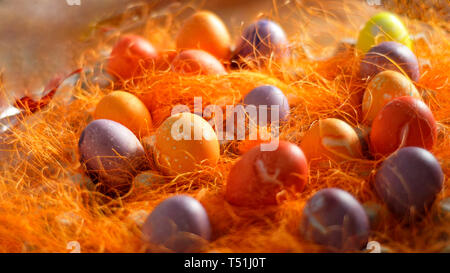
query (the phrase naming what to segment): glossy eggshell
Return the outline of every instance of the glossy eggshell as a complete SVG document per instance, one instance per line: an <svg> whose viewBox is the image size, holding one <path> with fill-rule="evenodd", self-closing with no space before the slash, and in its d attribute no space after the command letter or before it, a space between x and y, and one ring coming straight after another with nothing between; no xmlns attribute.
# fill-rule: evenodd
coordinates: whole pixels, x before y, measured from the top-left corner
<svg viewBox="0 0 450 273"><path fill-rule="evenodd" d="M366 247L368 240L370 229L369 220L362 205L350 194L343 190L335 188L328 188L319 191L308 201L304 209L300 226L300 230L305 239L326 247L329 251L340 252L358 251Z"/></svg>
<svg viewBox="0 0 450 273"><path fill-rule="evenodd" d="M387 158L382 164L375 177L375 188L378 194L392 212L401 216L410 216L416 214L421 214L430 207L437 195L443 189L444 175L441 166L434 156L426 150L418 147L407 147L399 150Z"/></svg>
<svg viewBox="0 0 450 273"><path fill-rule="evenodd" d="M155 207L146 220L142 228L143 238L145 241L155 245L161 245L175 252L185 252L196 251L197 243L195 241L210 240L211 236L211 227L208 215L206 211L199 201L193 198L185 195L176 195L165 200Z"/></svg>
<svg viewBox="0 0 450 273"><path fill-rule="evenodd" d="M274 105L279 107L279 112L278 116L280 121L285 121L289 114L290 109L288 101L286 97L280 89L274 86L270 85L264 85L255 88L248 93L244 98L243 102L244 106L250 105L254 105L257 109L258 117L260 111L267 111L267 120L269 123L272 122L271 117L272 106ZM258 125L266 125L260 122L259 121ZM273 122L278 122L277 120Z"/></svg>
<svg viewBox="0 0 450 273"><path fill-rule="evenodd" d="M81 135L78 146L80 157L80 162L85 168L88 175L94 178L96 182L101 184L98 188L103 190L107 193L120 192L127 192L131 186L133 177L140 171L145 169L148 163L146 160L144 149L134 134L126 127L114 121L104 119L101 119L90 122Z"/></svg>
<svg viewBox="0 0 450 273"><path fill-rule="evenodd" d="M93 115L95 119L109 119L120 123L129 129L138 137L142 137L149 134L152 124L152 120L149 111L140 99L130 93L122 91L114 91L101 99L97 105Z"/></svg>
<svg viewBox="0 0 450 273"><path fill-rule="evenodd" d="M269 58L273 54L276 59L284 57L287 52L288 40L284 31L279 24L272 21L263 19L255 22L246 28L238 42L235 50L233 60L239 61L239 58L247 58L252 59Z"/></svg>
<svg viewBox="0 0 450 273"><path fill-rule="evenodd" d="M177 57L175 57L171 65L172 71L182 74L187 75L223 75L227 74L227 73L223 65L212 55L204 51L191 49L182 51Z"/></svg>
<svg viewBox="0 0 450 273"><path fill-rule="evenodd" d="M138 76L142 73L142 68L147 68L153 65L154 61L158 56L156 51L149 41L139 36L130 34L122 36L113 48L105 70L111 75L122 80L127 80L133 77Z"/></svg>
<svg viewBox="0 0 450 273"><path fill-rule="evenodd" d="M408 96L404 96L393 100L386 104L378 114L373 122L370 137L371 152L376 156L387 156L399 148L410 146L415 146L424 148L430 150L433 146L436 140L437 134L437 127L436 122L431 111L424 102L415 98Z"/></svg>
<svg viewBox="0 0 450 273"><path fill-rule="evenodd" d="M411 96L418 99L422 99L416 88L410 79L399 73L394 71L383 71L375 76L369 83L364 93L362 106L363 116L363 124L371 125L373 121L382 108L390 101L393 99L404 96Z"/></svg>
<svg viewBox="0 0 450 273"><path fill-rule="evenodd" d="M385 70L394 70L405 74L412 80L417 82L420 76L418 59L411 50L406 46L397 42L391 41L385 41L371 48L366 54L360 64L360 74L362 78L372 77Z"/></svg>
<svg viewBox="0 0 450 273"><path fill-rule="evenodd" d="M186 21L180 30L176 39L176 45L178 50L195 49L201 49L211 54L220 60L224 60L230 57L231 39L227 28L221 19L214 13L207 11L200 11L195 13L190 17Z"/></svg>
<svg viewBox="0 0 450 273"><path fill-rule="evenodd" d="M220 156L220 148L216 133L208 122L201 117L197 115L189 113L179 113L170 117L163 122L156 132L155 153L154 158L160 169L167 174L172 175L194 171L198 169L198 164L205 164L213 166L216 164ZM184 132L183 136L178 136L176 132ZM174 134L171 133L174 129Z"/></svg>
<svg viewBox="0 0 450 273"><path fill-rule="evenodd" d="M400 19L395 15L389 12L380 12L371 17L360 32L357 40L356 47L360 52L364 54L368 51L374 46L379 44L385 41L395 41L405 45L409 48L412 49L413 44L411 40L407 29Z"/></svg>
<svg viewBox="0 0 450 273"><path fill-rule="evenodd" d="M225 199L230 203L237 206L257 207L267 205L273 205L277 204L277 194L286 189L296 192L302 192L308 180L308 166L307 161L302 151L297 145L284 141L280 141L277 149L273 151L262 151L260 144L253 148L242 156L233 166L228 176L226 187Z"/></svg>
<svg viewBox="0 0 450 273"><path fill-rule="evenodd" d="M347 158L362 158L362 149L360 140L355 130L347 123L341 120L333 118L328 118L326 119L320 120L314 123L302 139L300 146L305 154L309 161L317 159L329 159L337 161L341 161Z"/></svg>

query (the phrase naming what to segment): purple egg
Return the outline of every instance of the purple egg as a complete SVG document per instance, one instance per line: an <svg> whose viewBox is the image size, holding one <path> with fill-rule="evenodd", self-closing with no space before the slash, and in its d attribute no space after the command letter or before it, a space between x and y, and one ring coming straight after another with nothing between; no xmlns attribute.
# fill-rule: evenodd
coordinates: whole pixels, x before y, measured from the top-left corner
<svg viewBox="0 0 450 273"><path fill-rule="evenodd" d="M304 209L300 229L306 239L320 245L325 246L328 250L338 252L357 251L366 247L368 240L370 228L368 218L362 205L350 194L343 190L335 188L328 188L319 191L308 201Z"/></svg>
<svg viewBox="0 0 450 273"><path fill-rule="evenodd" d="M399 150L387 158L382 164L375 177L375 188L378 194L392 212L397 215L402 216L410 216L423 214L431 205L443 187L444 175L441 166L434 156L427 150L417 147L407 147Z"/></svg>
<svg viewBox="0 0 450 273"><path fill-rule="evenodd" d="M203 243L211 239L211 228L208 215L203 206L194 198L184 195L176 195L165 200L159 204L147 218L143 226L142 231L144 240L152 244L163 246L174 252L197 252Z"/></svg>
<svg viewBox="0 0 450 273"><path fill-rule="evenodd" d="M406 46L400 43L392 41L386 41L388 42L383 42L373 47L367 52L360 65L360 74L362 78L365 78L373 76L385 70L393 70L402 73L402 71L408 75L410 79L417 82L420 76L418 60L412 51Z"/></svg>
<svg viewBox="0 0 450 273"><path fill-rule="evenodd" d="M275 59L284 56L287 52L288 40L284 31L277 23L269 20L259 20L246 28L235 49L234 54L233 61L239 61L239 58L249 59L253 60L263 58L269 58L273 52Z"/></svg>
<svg viewBox="0 0 450 273"><path fill-rule="evenodd" d="M257 116L259 125L263 125L267 124L266 122L272 123L276 123L280 121L285 121L288 117L290 109L288 101L286 97L280 89L274 86L270 85L264 85L255 88L248 93L244 98L243 103L246 106L252 105L256 106ZM271 120L272 112L276 109L272 106L278 106L278 120ZM261 112L266 112L266 119L260 117Z"/></svg>
<svg viewBox="0 0 450 273"><path fill-rule="evenodd" d="M106 194L114 194L128 192L131 187L133 177L140 171L144 170L148 164L147 164L144 150L141 144L134 134L126 127L114 121L104 119L100 119L89 123L82 133L78 145L80 156L80 162L85 168L87 173L97 184L97 189Z"/></svg>

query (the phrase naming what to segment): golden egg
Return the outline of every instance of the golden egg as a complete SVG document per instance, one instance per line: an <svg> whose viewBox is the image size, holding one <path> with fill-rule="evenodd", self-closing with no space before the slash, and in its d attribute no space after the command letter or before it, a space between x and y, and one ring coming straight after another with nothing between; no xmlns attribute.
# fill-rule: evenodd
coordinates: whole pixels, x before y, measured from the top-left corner
<svg viewBox="0 0 450 273"><path fill-rule="evenodd" d="M102 98L97 105L93 115L95 119L106 119L115 121L123 125L129 129L138 137L144 136L148 134L152 126L152 121L150 113L142 101L134 95L130 93L122 91L115 91Z"/></svg>
<svg viewBox="0 0 450 273"><path fill-rule="evenodd" d="M189 172L197 170L200 165L208 165L212 166L216 164L220 155L220 148L216 133L209 123L200 116L190 113L180 113L171 116L164 121L158 129L156 133L155 149L154 158L157 165L165 174L172 175Z"/></svg>
<svg viewBox="0 0 450 273"><path fill-rule="evenodd" d="M326 158L338 161L348 158L362 158L362 150L359 138L355 130L347 123L341 120L333 118L329 118L315 122L303 138L300 145L308 160L322 159Z"/></svg>
<svg viewBox="0 0 450 273"><path fill-rule="evenodd" d="M201 49L215 56L217 59L222 60L228 59L230 55L231 41L230 35L227 28L221 19L213 13L208 11L199 11L189 17L180 30L176 40L176 45L178 50L195 49Z"/></svg>
<svg viewBox="0 0 450 273"><path fill-rule="evenodd" d="M411 96L418 99L422 99L420 95L413 83L405 76L398 72L387 70L377 74L369 83L364 94L362 107L363 115L363 123L367 125L371 125L373 121L382 108L390 101L396 98L404 96Z"/></svg>

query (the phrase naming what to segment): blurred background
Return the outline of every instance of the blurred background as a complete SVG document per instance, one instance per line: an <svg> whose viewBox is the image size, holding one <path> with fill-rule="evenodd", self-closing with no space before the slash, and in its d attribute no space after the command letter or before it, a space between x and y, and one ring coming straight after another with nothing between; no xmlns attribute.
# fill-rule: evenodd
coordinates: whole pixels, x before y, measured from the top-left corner
<svg viewBox="0 0 450 273"><path fill-rule="evenodd" d="M352 26L354 33L342 33L342 37L356 37L358 28L364 23L368 16L380 8L386 8L399 12L407 12L405 5L418 5L419 14L405 14L411 17L429 16L423 6L436 6L444 20L450 20L448 1L397 1L375 0L348 0L344 1L330 0L315 1L303 0L248 0L244 1L236 0L183 1L167 0L163 1L153 0L11 0L0 0L0 56L1 78L4 96L0 100L0 106L4 106L8 99L21 97L26 94L37 94L53 76L69 73L80 66L80 54L95 43L94 30L100 24L119 18L125 10L147 4L150 11L156 13L161 10L176 11L180 20L187 16L195 9L209 9L215 12L225 21L234 37L238 36L242 24L246 24L260 16L267 15L279 20L288 33L308 32L311 38L319 44L326 46L335 43L335 35L330 34L333 30L333 25L327 19L338 20Z"/></svg>

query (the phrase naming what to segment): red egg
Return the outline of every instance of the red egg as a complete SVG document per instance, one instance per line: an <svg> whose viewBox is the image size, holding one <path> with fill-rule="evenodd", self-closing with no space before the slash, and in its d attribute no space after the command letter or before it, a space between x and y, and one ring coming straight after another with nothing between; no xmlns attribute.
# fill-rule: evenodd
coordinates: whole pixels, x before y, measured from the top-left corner
<svg viewBox="0 0 450 273"><path fill-rule="evenodd" d="M181 74L192 75L223 75L227 73L223 65L212 55L204 51L191 49L183 51L174 59L171 66L173 71Z"/></svg>
<svg viewBox="0 0 450 273"><path fill-rule="evenodd" d="M142 73L142 69L153 65L154 60L158 57L156 50L147 40L142 37L135 35L126 35L121 37L113 49L110 56L106 69L109 74L114 76L119 79L126 80L139 75Z"/></svg>
<svg viewBox="0 0 450 273"><path fill-rule="evenodd" d="M431 111L424 102L415 98L408 96L404 96L393 100L384 106L375 119L372 125L372 129L370 134L371 148L372 154L386 156L403 147L412 146L416 146L430 150L433 146L436 140L437 134L437 127L436 122Z"/></svg>
<svg viewBox="0 0 450 273"><path fill-rule="evenodd" d="M277 204L277 195L284 190L292 192L302 192L307 182L308 168L307 161L301 149L296 145L286 141L280 141L277 149L273 151L262 151L262 146L258 145L243 155L239 161L232 167L228 177L225 196L226 200L233 205L254 207Z"/></svg>

